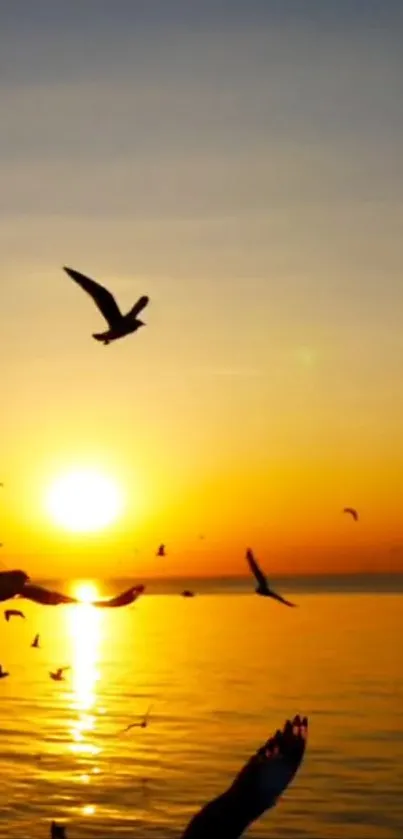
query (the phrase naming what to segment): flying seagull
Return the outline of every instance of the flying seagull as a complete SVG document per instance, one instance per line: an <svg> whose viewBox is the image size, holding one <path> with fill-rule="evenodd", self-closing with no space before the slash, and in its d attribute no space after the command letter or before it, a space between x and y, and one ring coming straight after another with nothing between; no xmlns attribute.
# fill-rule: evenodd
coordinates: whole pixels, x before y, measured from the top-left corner
<svg viewBox="0 0 403 839"><path fill-rule="evenodd" d="M125 733L131 729L135 727L146 728L148 724L149 717L152 706L153 705L150 705L147 710L142 720L140 721L134 722L128 725L121 733Z"/></svg>
<svg viewBox="0 0 403 839"><path fill-rule="evenodd" d="M39 640L40 638L39 634L36 634L33 641L32 640L31 647L34 648L40 648Z"/></svg>
<svg viewBox="0 0 403 839"><path fill-rule="evenodd" d="M248 549L246 553L246 558L250 568L258 583L256 590L256 593L263 596L270 597L290 607L295 607L295 604L287 600L272 590L269 585L267 579L260 568L251 549Z"/></svg>
<svg viewBox="0 0 403 839"><path fill-rule="evenodd" d="M18 610L11 609L9 610L5 610L4 615L6 621L8 622L12 616L18 616L24 619L25 619L25 615L22 612Z"/></svg>
<svg viewBox="0 0 403 839"><path fill-rule="evenodd" d="M157 553L156 551L156 556L162 556L160 557L166 556L166 553L165 544L161 544L158 548Z"/></svg>
<svg viewBox="0 0 403 839"><path fill-rule="evenodd" d="M94 333L92 337L106 345L135 331L146 324L137 317L149 302L149 296L141 296L128 313L123 316L113 296L108 290L98 283L77 271L68 267L64 266L65 272L83 289L90 295L106 320L109 328L103 333Z"/></svg>
<svg viewBox="0 0 403 839"><path fill-rule="evenodd" d="M77 598L58 592L49 590L41 586L28 583L24 586L20 594L21 598L22 597L44 605L50 605L55 606L63 604L79 604L80 602ZM126 606L134 602L143 592L146 587L139 585L131 588L112 598L103 600L93 601L90 605L97 608L114 608Z"/></svg>
<svg viewBox="0 0 403 839"><path fill-rule="evenodd" d="M18 570L0 571L0 601L11 599L17 596L28 599L43 605L77 604L81 602L77 598L58 592L50 590L30 582L29 576L24 571ZM91 605L98 608L103 608L107 607L112 608L123 607L132 603L145 591L145 585L134 586L114 597L103 600L94 601Z"/></svg>
<svg viewBox="0 0 403 839"><path fill-rule="evenodd" d="M343 509L343 513L351 515L353 519L357 522L359 520L359 516L357 510L354 508L350 507L346 507Z"/></svg>
<svg viewBox="0 0 403 839"><path fill-rule="evenodd" d="M3 668L1 664L0 665L0 678L4 678L10 675L9 674L9 673L3 670Z"/></svg>
<svg viewBox="0 0 403 839"><path fill-rule="evenodd" d="M69 669L71 667L67 666L65 667L59 668L54 672L50 671L49 674L51 679L55 681L60 681L64 680L64 676L63 673Z"/></svg>

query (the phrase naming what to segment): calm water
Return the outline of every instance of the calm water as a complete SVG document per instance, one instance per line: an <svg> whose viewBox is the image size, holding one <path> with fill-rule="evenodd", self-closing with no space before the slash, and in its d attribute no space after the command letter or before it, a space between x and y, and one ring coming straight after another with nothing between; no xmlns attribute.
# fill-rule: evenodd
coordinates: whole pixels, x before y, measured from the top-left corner
<svg viewBox="0 0 403 839"><path fill-rule="evenodd" d="M403 834L403 659L401 650L403 599L402 594L297 594L300 609L290 610L248 594L206 594L187 601L175 595L147 595L128 609L104 611L85 606L49 608L23 603L26 620L0 621L0 660L11 675L0 682L0 836L47 839L51 817L68 820L69 839L135 837L139 839L167 839L178 836L198 805L223 790L246 759L285 717L296 712L310 715L310 739L305 764L280 805L257 824L248 835L292 839L400 839ZM144 712L151 701L154 705L149 727L120 735L118 730ZM64 683L51 682L47 671L66 664L73 665ZM34 633L41 632L43 649L30 649Z"/></svg>

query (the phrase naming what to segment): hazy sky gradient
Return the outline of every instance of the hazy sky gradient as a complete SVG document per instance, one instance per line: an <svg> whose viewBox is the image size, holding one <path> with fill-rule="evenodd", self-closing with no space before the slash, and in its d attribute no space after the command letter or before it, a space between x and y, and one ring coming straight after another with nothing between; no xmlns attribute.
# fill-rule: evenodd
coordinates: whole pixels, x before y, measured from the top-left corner
<svg viewBox="0 0 403 839"><path fill-rule="evenodd" d="M1 267L0 357L2 388L0 475L7 484L0 510L4 560L43 574L54 555L62 572L76 571L83 555L88 568L105 572L111 550L121 570L155 571L152 551L159 540L172 544L169 571L240 572L245 543L252 543L272 571L403 569L403 553L389 550L403 539L403 301L401 244L403 183L403 5L399 2L271 2L56 2L15 2L0 10L0 103L3 121L0 139L0 237ZM113 531L82 544L49 527L42 511L43 492L51 477L71 464L91 462L117 476L128 492L127 515ZM142 292L152 297L144 318L149 326L137 335L104 349L90 337L103 323L91 301L59 270L67 263L104 281L127 309ZM339 513L344 504L357 505L363 516L358 528Z"/></svg>

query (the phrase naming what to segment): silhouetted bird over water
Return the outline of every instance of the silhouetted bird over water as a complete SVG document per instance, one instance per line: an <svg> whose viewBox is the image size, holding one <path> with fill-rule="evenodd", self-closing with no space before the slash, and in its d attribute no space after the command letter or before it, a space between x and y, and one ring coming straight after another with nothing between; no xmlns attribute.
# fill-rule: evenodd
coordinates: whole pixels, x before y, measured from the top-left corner
<svg viewBox="0 0 403 839"><path fill-rule="evenodd" d="M149 296L141 296L129 312L123 316L113 296L108 290L98 283L77 271L65 266L64 270L78 285L90 295L106 320L109 328L104 333L94 333L92 337L106 345L113 341L135 332L146 324L137 317L149 302Z"/></svg>
<svg viewBox="0 0 403 839"><path fill-rule="evenodd" d="M7 678L5 677L9 676L9 672L4 671L2 666L0 663L0 678Z"/></svg>
<svg viewBox="0 0 403 839"><path fill-rule="evenodd" d="M270 597L290 607L295 607L296 605L275 592L269 585L268 581L258 564L251 549L248 549L246 553L246 558L250 568L258 583L256 590L256 593L263 596Z"/></svg>
<svg viewBox="0 0 403 839"><path fill-rule="evenodd" d="M147 727L150 714L152 707L152 705L150 705L141 721L137 721L130 724L120 733L124 733L135 727L145 728Z"/></svg>
<svg viewBox="0 0 403 839"><path fill-rule="evenodd" d="M55 681L61 681L65 680L63 673L69 669L70 669L70 666L64 666L66 667L59 668L54 672L50 671L49 674L51 679Z"/></svg>
<svg viewBox="0 0 403 839"><path fill-rule="evenodd" d="M158 549L156 553L156 556L162 556L160 557L166 556L166 549L164 544L161 544Z"/></svg>
<svg viewBox="0 0 403 839"><path fill-rule="evenodd" d="M37 636L36 634L32 643L31 642L31 647L34 648L39 648L40 646L39 641L40 637L38 633Z"/></svg>

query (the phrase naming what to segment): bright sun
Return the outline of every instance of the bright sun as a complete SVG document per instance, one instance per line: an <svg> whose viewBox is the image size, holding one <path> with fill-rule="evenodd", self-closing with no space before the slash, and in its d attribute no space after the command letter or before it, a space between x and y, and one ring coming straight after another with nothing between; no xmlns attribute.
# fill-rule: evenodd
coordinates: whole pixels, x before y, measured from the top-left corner
<svg viewBox="0 0 403 839"><path fill-rule="evenodd" d="M67 530L74 532L88 532L102 530L116 520L122 508L122 502L121 495L116 484L112 479L97 471L82 469L66 473L55 480L50 487L47 494L46 504L48 511L55 522Z"/></svg>

